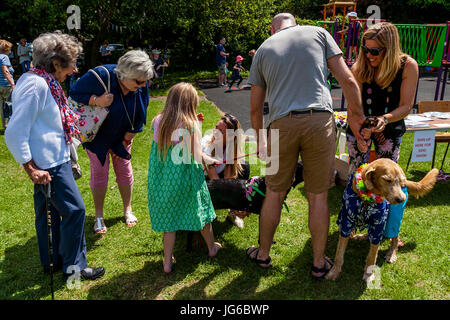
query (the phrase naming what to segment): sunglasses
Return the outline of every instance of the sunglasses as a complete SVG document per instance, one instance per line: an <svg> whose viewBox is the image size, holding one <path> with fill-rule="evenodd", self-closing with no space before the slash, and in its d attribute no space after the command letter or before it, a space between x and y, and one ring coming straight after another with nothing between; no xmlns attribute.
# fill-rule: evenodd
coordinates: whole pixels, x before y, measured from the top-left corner
<svg viewBox="0 0 450 320"><path fill-rule="evenodd" d="M223 116L226 118L232 123L234 128L237 128L237 124L238 120L232 115L228 113L227 113Z"/></svg>
<svg viewBox="0 0 450 320"><path fill-rule="evenodd" d="M141 85L148 81L149 80L142 81L136 80L138 79L133 79L136 83L136 84L140 86Z"/></svg>
<svg viewBox="0 0 450 320"><path fill-rule="evenodd" d="M362 45L361 47L365 54L369 53L374 56L378 56L385 48L367 48L366 46Z"/></svg>

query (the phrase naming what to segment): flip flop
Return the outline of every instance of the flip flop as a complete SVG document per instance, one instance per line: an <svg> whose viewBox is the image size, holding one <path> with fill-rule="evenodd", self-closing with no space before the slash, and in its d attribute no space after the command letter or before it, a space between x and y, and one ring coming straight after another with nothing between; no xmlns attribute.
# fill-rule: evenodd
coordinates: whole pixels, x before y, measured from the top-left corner
<svg viewBox="0 0 450 320"><path fill-rule="evenodd" d="M325 277L331 269L332 268L334 264L331 259L325 256L324 259L324 266L321 268L316 267L313 265L312 264L311 270L312 272L319 273L323 273L323 275L321 276L315 276L311 274L312 278L315 280L320 280L325 279ZM328 268L327 269L327 264L330 267Z"/></svg>
<svg viewBox="0 0 450 320"><path fill-rule="evenodd" d="M254 262L260 267L264 269L269 269L273 267L271 263L270 265L271 259L270 255L266 260L262 260L257 258L259 250L259 248L257 247L252 246L247 249L246 254L249 259ZM252 253L256 253L253 255L252 257ZM267 266L262 266L265 265Z"/></svg>
<svg viewBox="0 0 450 320"><path fill-rule="evenodd" d="M107 232L107 230L106 226L102 225L102 220L103 222L104 218L96 218L95 221L94 225L94 229L95 233L99 234L103 234Z"/></svg>

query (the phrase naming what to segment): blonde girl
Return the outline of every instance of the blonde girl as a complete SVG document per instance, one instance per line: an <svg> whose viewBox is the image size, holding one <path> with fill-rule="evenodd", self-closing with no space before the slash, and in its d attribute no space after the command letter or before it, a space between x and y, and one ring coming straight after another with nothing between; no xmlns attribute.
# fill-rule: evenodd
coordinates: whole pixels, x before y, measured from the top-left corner
<svg viewBox="0 0 450 320"><path fill-rule="evenodd" d="M152 123L153 137L149 161L148 178L148 207L153 230L157 232L163 232L164 254L163 267L165 273L170 273L174 262L173 251L177 230L200 231L208 247L208 255L213 258L221 248L221 243L215 242L211 223L216 217L202 169L202 161L208 164L217 163L217 161L202 153L200 140L201 136L199 121L200 116L196 112L199 101L196 89L189 83L180 83L173 86L170 90L163 111L154 118Z"/></svg>

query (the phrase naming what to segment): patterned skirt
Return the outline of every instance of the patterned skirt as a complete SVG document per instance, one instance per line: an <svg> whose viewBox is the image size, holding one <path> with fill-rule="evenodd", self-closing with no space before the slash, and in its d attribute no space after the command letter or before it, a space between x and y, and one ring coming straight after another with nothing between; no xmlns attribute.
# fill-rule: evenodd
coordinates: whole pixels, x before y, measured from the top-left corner
<svg viewBox="0 0 450 320"><path fill-rule="evenodd" d="M157 149L157 143L153 142L151 148L148 172L148 205L151 223L154 231L159 232L171 232L179 230L197 231L202 230L205 225L213 221L216 217L214 209L204 176L202 165L194 160L192 156L188 157L188 161L177 161L182 158L182 151L176 147L171 146L165 161L161 161Z"/></svg>

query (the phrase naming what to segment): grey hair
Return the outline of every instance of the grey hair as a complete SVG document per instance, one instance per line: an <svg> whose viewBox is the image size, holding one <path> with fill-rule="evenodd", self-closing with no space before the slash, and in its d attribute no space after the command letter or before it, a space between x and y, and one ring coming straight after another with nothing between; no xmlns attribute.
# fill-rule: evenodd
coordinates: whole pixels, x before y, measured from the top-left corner
<svg viewBox="0 0 450 320"><path fill-rule="evenodd" d="M37 68L43 69L50 73L55 72L56 70L53 65L53 61L59 61L63 68L68 67L70 63L76 59L83 50L79 41L73 36L65 34L60 31L54 31L56 32L42 34L33 41L33 65Z"/></svg>
<svg viewBox="0 0 450 320"><path fill-rule="evenodd" d="M275 30L279 30L284 24L288 24L286 25L291 26L296 25L296 21L294 16L292 14L288 13L278 13L272 20L272 26Z"/></svg>
<svg viewBox="0 0 450 320"><path fill-rule="evenodd" d="M147 53L141 50L133 50L129 51L119 58L116 68L115 67L115 72L119 80L123 80L124 78L133 79L144 79L148 80L153 78L154 73L153 68L153 64L149 57Z"/></svg>

